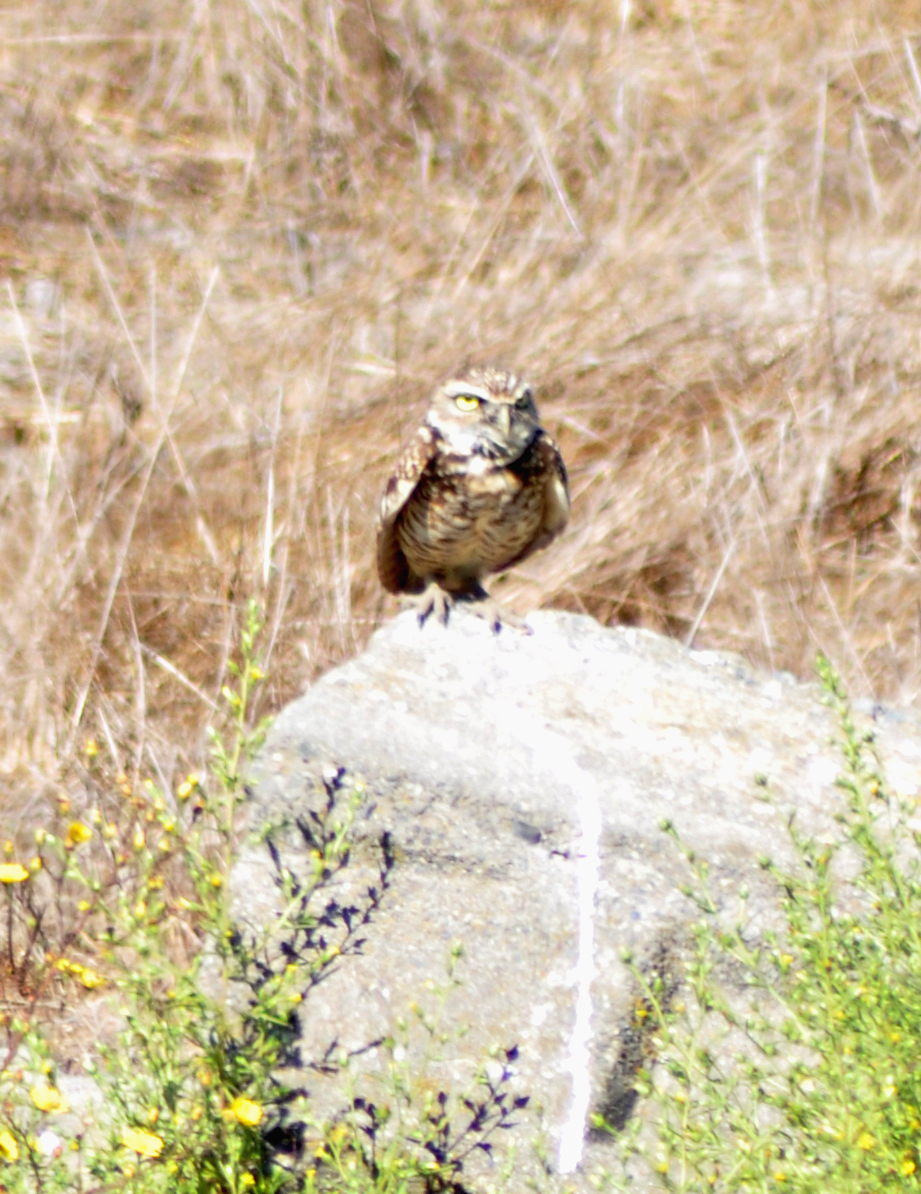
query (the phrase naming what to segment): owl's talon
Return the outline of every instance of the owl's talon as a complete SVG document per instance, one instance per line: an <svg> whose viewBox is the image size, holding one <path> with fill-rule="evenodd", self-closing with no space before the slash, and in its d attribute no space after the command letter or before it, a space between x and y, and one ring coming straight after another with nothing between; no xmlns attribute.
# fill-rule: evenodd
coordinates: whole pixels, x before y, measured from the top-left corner
<svg viewBox="0 0 921 1194"><path fill-rule="evenodd" d="M452 593L433 581L420 593L402 597L401 605L404 610L414 610L421 628L431 616L447 627L451 611L454 607L462 605L473 615L486 621L494 634L499 634L503 627L511 627L529 635L533 633L532 628L518 615L502 606L478 584L466 591Z"/></svg>
<svg viewBox="0 0 921 1194"><path fill-rule="evenodd" d="M502 606L493 598L487 595L481 599L475 599L469 602L468 608L472 614L487 621L493 633L498 635L504 627L511 627L531 636L533 629L518 615Z"/></svg>
<svg viewBox="0 0 921 1194"><path fill-rule="evenodd" d="M424 626L425 622L432 615L444 625L447 625L452 598L437 582L430 582L421 593L405 596L401 600L402 609L412 609L416 614L420 627Z"/></svg>

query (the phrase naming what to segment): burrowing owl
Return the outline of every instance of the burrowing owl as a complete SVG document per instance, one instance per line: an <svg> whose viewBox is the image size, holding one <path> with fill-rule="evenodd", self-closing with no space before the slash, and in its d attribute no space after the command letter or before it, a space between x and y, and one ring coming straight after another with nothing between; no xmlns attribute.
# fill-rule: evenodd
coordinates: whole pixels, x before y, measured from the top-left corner
<svg viewBox="0 0 921 1194"><path fill-rule="evenodd" d="M438 387L422 426L403 451L381 501L377 541L377 567L382 586L392 593L419 594L411 600L422 623L433 612L446 623L451 604L457 600L470 601L473 611L487 618L497 632L503 621L523 627L521 620L500 609L480 584L484 576L515 565L548 544L565 527L570 509L566 471L557 444L540 426L531 386L510 372L491 367L472 367Z"/></svg>

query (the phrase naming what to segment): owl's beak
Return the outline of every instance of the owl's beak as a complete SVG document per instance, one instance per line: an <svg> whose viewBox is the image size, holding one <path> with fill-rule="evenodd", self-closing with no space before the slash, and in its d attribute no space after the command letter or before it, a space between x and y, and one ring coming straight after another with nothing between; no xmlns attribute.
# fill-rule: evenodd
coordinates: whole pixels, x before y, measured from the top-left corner
<svg viewBox="0 0 921 1194"><path fill-rule="evenodd" d="M505 405L500 405L496 411L496 422L501 433L505 438L510 434L511 410L509 406Z"/></svg>

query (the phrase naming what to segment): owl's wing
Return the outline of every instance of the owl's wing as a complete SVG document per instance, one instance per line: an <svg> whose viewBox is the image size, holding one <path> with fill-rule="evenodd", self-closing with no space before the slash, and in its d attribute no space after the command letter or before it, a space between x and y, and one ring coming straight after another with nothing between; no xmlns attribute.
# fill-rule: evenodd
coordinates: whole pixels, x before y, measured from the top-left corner
<svg viewBox="0 0 921 1194"><path fill-rule="evenodd" d="M522 551L503 565L503 569L514 566L548 545L567 525L570 509L570 498L567 472L558 445L548 434L541 429L530 460L530 469L534 483L542 484L544 501L542 522L538 534Z"/></svg>
<svg viewBox="0 0 921 1194"><path fill-rule="evenodd" d="M542 462L545 481L545 500L543 530L548 542L564 529L568 521L570 510L570 499L568 477L560 450L554 439L542 431L537 447Z"/></svg>
<svg viewBox="0 0 921 1194"><path fill-rule="evenodd" d="M396 530L397 518L414 491L426 467L437 451L437 439L434 431L424 424L403 451L389 480L381 500L378 525L376 554L378 575L384 588L393 593L415 591L420 585L420 580L412 574L398 541Z"/></svg>

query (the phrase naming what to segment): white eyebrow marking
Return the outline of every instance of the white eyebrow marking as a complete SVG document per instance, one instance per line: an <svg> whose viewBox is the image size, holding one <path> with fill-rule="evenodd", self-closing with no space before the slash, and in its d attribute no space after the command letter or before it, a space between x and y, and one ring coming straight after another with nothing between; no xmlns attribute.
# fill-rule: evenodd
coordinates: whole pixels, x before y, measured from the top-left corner
<svg viewBox="0 0 921 1194"><path fill-rule="evenodd" d="M455 397L467 395L474 396L482 400L489 400L492 395L486 388L470 383L455 382L450 384L445 387L445 393L450 397Z"/></svg>

